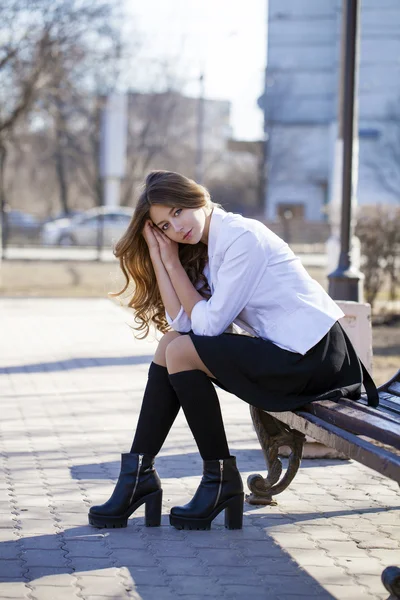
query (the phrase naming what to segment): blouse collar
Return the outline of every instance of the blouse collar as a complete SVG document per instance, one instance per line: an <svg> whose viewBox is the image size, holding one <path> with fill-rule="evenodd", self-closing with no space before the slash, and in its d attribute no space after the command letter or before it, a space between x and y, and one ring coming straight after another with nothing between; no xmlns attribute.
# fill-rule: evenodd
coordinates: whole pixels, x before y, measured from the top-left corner
<svg viewBox="0 0 400 600"><path fill-rule="evenodd" d="M215 205L211 216L209 232L208 243L208 255L210 259L214 255L215 251L218 234L223 221L227 214L227 212Z"/></svg>

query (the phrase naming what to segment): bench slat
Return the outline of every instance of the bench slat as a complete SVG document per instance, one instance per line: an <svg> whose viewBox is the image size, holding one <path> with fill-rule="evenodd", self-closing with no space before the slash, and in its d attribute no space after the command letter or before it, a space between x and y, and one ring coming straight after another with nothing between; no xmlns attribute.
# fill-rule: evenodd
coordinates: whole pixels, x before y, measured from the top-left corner
<svg viewBox="0 0 400 600"><path fill-rule="evenodd" d="M399 396L400 392L399 388L394 384L400 384L400 368L399 371L388 381L384 384L378 387L378 391L379 395L383 392L387 392L393 385L395 387L391 388L394 390L393 393L395 396Z"/></svg>
<svg viewBox="0 0 400 600"><path fill-rule="evenodd" d="M325 422L318 417L309 413L299 411L295 412L280 412L276 413L268 411L268 413L278 420L328 446L335 449L349 457L395 481L400 483L400 452L393 447L393 451L374 445L373 441L363 439L332 424Z"/></svg>
<svg viewBox="0 0 400 600"><path fill-rule="evenodd" d="M397 396L398 400L396 398L396 401L400 400L400 382L398 381L393 381L388 387L388 391L392 394L396 396Z"/></svg>
<svg viewBox="0 0 400 600"><path fill-rule="evenodd" d="M368 413L358 408L350 407L342 403L324 401L311 403L302 408L302 412L306 412L314 415L326 421L357 435L363 435L394 447L400 450L400 424L396 424L382 415L380 417L377 410L375 414Z"/></svg>
<svg viewBox="0 0 400 600"><path fill-rule="evenodd" d="M379 395L380 402L380 406L387 408L393 413L399 415L400 415L400 404L399 399L391 394L383 392L380 392Z"/></svg>
<svg viewBox="0 0 400 600"><path fill-rule="evenodd" d="M338 401L338 403L371 415L376 416L382 417L396 424L400 424L398 413L394 411L389 407L384 405L381 401L382 399L381 394L379 394L380 399L380 403L378 407L372 407L367 404L367 399L362 397L362 399L357 401L353 401L348 399L342 398Z"/></svg>

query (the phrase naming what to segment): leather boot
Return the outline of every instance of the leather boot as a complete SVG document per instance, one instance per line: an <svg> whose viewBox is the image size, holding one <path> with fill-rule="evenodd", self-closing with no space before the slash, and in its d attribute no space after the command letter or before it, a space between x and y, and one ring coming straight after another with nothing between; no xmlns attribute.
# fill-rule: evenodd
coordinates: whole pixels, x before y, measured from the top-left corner
<svg viewBox="0 0 400 600"><path fill-rule="evenodd" d="M160 479L154 467L154 458L147 455L130 453L121 454L121 470L116 486L110 499L103 505L91 507L89 511L89 524L99 528L119 528L126 527L129 516L140 506L145 502L145 526L160 526L161 516L162 492Z"/></svg>
<svg viewBox="0 0 400 600"><path fill-rule="evenodd" d="M242 529L244 496L242 479L236 465L236 458L232 456L226 459L204 461L204 467L202 480L192 500L183 506L172 507L170 515L170 524L178 529L186 529L209 530L214 519L221 511L225 509L225 527L229 529Z"/></svg>

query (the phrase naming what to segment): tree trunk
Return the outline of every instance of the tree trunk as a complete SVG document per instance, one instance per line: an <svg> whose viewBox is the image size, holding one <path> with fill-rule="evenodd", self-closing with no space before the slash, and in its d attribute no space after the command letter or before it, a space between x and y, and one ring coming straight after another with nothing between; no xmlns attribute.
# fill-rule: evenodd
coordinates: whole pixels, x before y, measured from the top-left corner
<svg viewBox="0 0 400 600"><path fill-rule="evenodd" d="M65 146L65 121L61 111L60 107L56 107L55 126L55 163L57 180L59 191L59 198L63 213L67 215L70 213L68 198L68 187L66 167Z"/></svg>
<svg viewBox="0 0 400 600"><path fill-rule="evenodd" d="M0 142L0 231L1 245L2 255L4 258L4 252L7 246L8 236L8 226L6 214L6 207L5 184L5 167L7 154L7 150L4 142Z"/></svg>

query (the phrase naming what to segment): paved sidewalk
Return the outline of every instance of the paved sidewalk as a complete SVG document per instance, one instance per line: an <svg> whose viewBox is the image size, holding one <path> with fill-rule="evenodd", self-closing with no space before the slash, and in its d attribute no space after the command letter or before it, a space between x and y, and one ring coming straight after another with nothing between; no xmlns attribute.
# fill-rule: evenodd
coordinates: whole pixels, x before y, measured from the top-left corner
<svg viewBox="0 0 400 600"><path fill-rule="evenodd" d="M121 308L106 300L0 299L0 390L2 394L0 452L2 476L0 483L0 598L26 598L30 600L98 599L191 600L214 598L267 600L323 599L357 600L388 598L379 578L386 565L400 563L400 504L397 485L367 469L348 461L305 461L294 482L273 507L245 507L244 528L240 531L225 531L221 514L208 532L180 532L167 525L170 506L188 500L196 489L202 465L191 435L180 414L157 462L164 489L163 519L161 528L145 529L142 509L130 519L127 530L96 530L87 525L88 506L107 500L119 471L119 454L129 449L149 365L155 348L155 341L135 341L127 324L130 318ZM245 482L249 473L265 472L263 458L249 416L248 406L233 396L219 392L232 453L236 455Z"/></svg>

